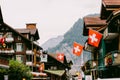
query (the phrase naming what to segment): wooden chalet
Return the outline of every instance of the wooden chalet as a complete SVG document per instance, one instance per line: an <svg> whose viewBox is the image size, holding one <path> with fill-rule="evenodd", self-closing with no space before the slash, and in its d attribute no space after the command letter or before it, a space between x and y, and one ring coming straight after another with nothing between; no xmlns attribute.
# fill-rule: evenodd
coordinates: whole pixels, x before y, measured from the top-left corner
<svg viewBox="0 0 120 80"><path fill-rule="evenodd" d="M5 36L5 40L4 45L0 43L0 68L9 68L9 60L13 59L25 64L26 65L28 65L31 69L33 76L34 76L32 80L64 80L62 79L67 80L68 75L67 74L71 67L72 62L71 61L69 62L67 61L65 55L64 57L64 61L60 61L56 59L56 55L54 54L48 54L42 51L44 50L40 47L38 42L36 41L40 39L39 35L38 30L36 27L36 23L28 23L26 24L26 28L18 29L14 29L3 21L2 13L1 12L1 7L0 10L0 39L4 37L2 36ZM42 69L41 67L42 65Z"/></svg>
<svg viewBox="0 0 120 80"><path fill-rule="evenodd" d="M102 0L102 3L100 16L88 16L84 17L84 27L83 34L84 36L88 36L88 29L92 29L98 31L103 34L103 37L100 44L98 48L85 44L85 50L90 51L92 56L92 59L87 61L82 68L83 71L88 74L92 75L93 80L94 80L98 78L120 78L119 68L120 62L120 44L120 0ZM108 60L110 59L111 61ZM87 43L87 41L85 42Z"/></svg>
<svg viewBox="0 0 120 80"><path fill-rule="evenodd" d="M26 29L14 29L3 21L1 10L1 7L0 10L0 38L1 38L5 35L6 35L5 38L5 45L0 44L0 67L7 67L8 69L9 65L9 61L7 60L15 59L13 60L17 60L31 67L31 69L34 73L34 71L38 71L39 66L40 62L40 53L41 55L40 51L43 49L37 44L39 43L35 42L39 39L38 31L36 27L36 24L31 23L26 25Z"/></svg>
<svg viewBox="0 0 120 80"><path fill-rule="evenodd" d="M47 55L47 59L46 57L47 61L44 62L44 61L40 63L44 63L44 68L43 72L47 74L48 79L53 80L64 80L62 79L67 80L68 75L67 77L67 71L71 69L71 65L70 67L71 62L69 63L67 63L66 56L64 56L64 61L61 61L57 60L56 54L53 53L49 54L51 53L45 55Z"/></svg>

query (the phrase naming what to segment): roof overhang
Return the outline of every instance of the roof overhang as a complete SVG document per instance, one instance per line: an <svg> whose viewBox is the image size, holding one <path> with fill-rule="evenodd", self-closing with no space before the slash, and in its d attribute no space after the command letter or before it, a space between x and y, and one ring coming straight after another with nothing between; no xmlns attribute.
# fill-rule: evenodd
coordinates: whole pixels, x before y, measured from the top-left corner
<svg viewBox="0 0 120 80"><path fill-rule="evenodd" d="M98 31L104 30L103 29L106 27L107 23L106 25L106 20L102 20L99 16L86 16L88 17L84 17L84 24L83 35L86 36L88 35L88 30L91 29Z"/></svg>
<svg viewBox="0 0 120 80"><path fill-rule="evenodd" d="M65 70L44 70L44 72L49 73L54 75L61 76L65 73Z"/></svg>
<svg viewBox="0 0 120 80"><path fill-rule="evenodd" d="M47 74L42 72L32 72L30 73L34 76L47 76Z"/></svg>
<svg viewBox="0 0 120 80"><path fill-rule="evenodd" d="M112 12L117 10L120 9L120 0L102 0L101 13L101 18L103 19L107 19Z"/></svg>

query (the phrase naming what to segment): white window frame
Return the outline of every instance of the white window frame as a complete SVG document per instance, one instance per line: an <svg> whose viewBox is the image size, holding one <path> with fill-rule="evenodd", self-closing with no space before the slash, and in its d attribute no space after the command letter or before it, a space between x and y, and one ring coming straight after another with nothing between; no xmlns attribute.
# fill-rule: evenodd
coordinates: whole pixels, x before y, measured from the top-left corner
<svg viewBox="0 0 120 80"><path fill-rule="evenodd" d="M18 40L21 40L21 38L22 37L18 36Z"/></svg>
<svg viewBox="0 0 120 80"><path fill-rule="evenodd" d="M3 37L3 33L1 31L0 33L0 38L2 38Z"/></svg>
<svg viewBox="0 0 120 80"><path fill-rule="evenodd" d="M23 55L16 55L16 60L20 62L23 62Z"/></svg>
<svg viewBox="0 0 120 80"><path fill-rule="evenodd" d="M12 36L12 32L8 32L7 34L7 38L11 38Z"/></svg>
<svg viewBox="0 0 120 80"><path fill-rule="evenodd" d="M17 52L21 52L23 49L23 44L21 43L16 43L16 50Z"/></svg>
<svg viewBox="0 0 120 80"><path fill-rule="evenodd" d="M34 41L34 37L32 35L30 40L33 41Z"/></svg>

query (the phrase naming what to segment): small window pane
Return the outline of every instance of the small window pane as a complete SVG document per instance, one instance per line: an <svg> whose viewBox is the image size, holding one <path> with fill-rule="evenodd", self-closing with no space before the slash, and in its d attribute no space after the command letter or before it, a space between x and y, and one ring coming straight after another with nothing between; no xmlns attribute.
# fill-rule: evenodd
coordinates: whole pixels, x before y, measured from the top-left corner
<svg viewBox="0 0 120 80"><path fill-rule="evenodd" d="M22 43L16 43L16 51L22 51Z"/></svg>

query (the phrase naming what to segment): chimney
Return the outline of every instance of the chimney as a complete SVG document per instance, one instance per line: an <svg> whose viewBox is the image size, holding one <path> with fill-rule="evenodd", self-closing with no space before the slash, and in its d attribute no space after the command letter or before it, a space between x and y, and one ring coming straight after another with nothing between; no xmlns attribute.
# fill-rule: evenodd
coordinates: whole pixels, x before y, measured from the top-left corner
<svg viewBox="0 0 120 80"><path fill-rule="evenodd" d="M26 23L26 28L29 29L36 29L36 23L28 23L27 25Z"/></svg>

